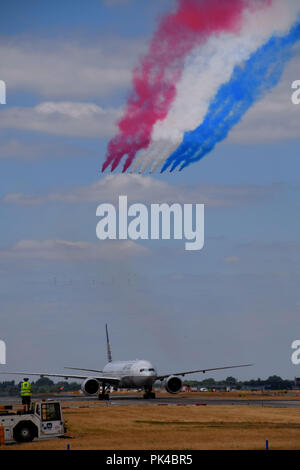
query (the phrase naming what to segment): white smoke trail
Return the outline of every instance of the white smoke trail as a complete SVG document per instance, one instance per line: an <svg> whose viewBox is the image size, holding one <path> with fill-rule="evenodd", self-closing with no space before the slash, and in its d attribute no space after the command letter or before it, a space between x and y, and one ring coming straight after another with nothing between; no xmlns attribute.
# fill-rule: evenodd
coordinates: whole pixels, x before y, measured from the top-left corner
<svg viewBox="0 0 300 470"><path fill-rule="evenodd" d="M157 158L152 162L152 167L150 173L152 173L158 169L168 157L171 154L176 150L179 145L180 145L181 141L179 141L175 143L170 143L170 140L167 145L165 142L163 143L164 147L162 151L158 154Z"/></svg>
<svg viewBox="0 0 300 470"><path fill-rule="evenodd" d="M149 147L138 155L134 164L134 169L141 167L142 172L152 165L151 172L156 170L180 144L186 131L193 130L200 125L208 109L211 98L215 95L221 85L229 80L236 65L248 59L251 54L274 34L284 34L297 19L300 9L299 0L273 0L271 7L257 8L258 2L255 9L245 10L242 29L239 33L235 34L224 33L210 38L206 44L194 50L192 54L187 58L181 79L177 85L177 95L166 118L162 121L157 122L153 129L151 142Z"/></svg>
<svg viewBox="0 0 300 470"><path fill-rule="evenodd" d="M148 169L156 159L166 148L166 146L171 142L167 140L165 141L160 140L162 141L152 142L148 148L141 151L138 156L133 163L132 168L133 172L137 171L140 173L142 173ZM175 143L177 144L175 147L176 149L180 140Z"/></svg>

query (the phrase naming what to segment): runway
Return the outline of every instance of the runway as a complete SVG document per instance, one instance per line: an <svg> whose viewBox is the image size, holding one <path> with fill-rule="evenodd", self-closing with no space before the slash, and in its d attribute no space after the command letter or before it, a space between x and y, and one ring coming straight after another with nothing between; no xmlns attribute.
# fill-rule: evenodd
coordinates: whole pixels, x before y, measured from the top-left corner
<svg viewBox="0 0 300 470"><path fill-rule="evenodd" d="M251 398L251 399L235 397L231 396L227 398L215 396L206 397L192 396L181 396L159 395L154 399L143 399L142 394L119 394L115 393L110 395L109 401L101 401L94 398L78 395L73 396L65 394L54 395L47 395L31 398L34 399L56 399L64 403L64 407L69 407L106 406L135 406L139 405L154 406L216 406L220 405L235 406L254 406L280 408L300 408L300 400L287 398L282 398L276 399L261 397L263 398ZM0 405L17 404L21 403L20 397L0 397Z"/></svg>

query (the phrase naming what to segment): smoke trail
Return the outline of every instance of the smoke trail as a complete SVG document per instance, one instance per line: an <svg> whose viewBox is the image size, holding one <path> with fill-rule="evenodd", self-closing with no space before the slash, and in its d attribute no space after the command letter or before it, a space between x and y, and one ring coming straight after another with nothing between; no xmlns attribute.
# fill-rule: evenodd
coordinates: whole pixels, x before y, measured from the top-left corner
<svg viewBox="0 0 300 470"><path fill-rule="evenodd" d="M260 48L241 66L236 66L229 82L221 86L216 96L211 103L207 114L202 124L194 130L186 133L182 143L179 147L167 160L162 169L163 173L170 165L172 172L178 165L182 169L191 163L199 160L213 149L217 143L225 139L232 127L238 123L253 104L264 97L267 92L278 84L286 64L293 56L294 52L293 47L300 38L300 23L296 23L287 35L281 36L273 36L265 45Z"/></svg>
<svg viewBox="0 0 300 470"><path fill-rule="evenodd" d="M229 81L236 65L243 63L272 36L284 34L289 31L300 10L299 0L273 0L272 4L268 2L261 2L251 3L252 7L243 11L243 25L238 34L224 33L217 36L212 35L203 46L195 48L192 53L186 59L182 76L176 87L177 93L166 118L162 121L158 121L153 128L150 145L147 150L140 151L134 162L134 166L148 166L151 162L153 170L161 166L169 155L181 144L185 133L198 127L206 115L212 98L216 95L221 85Z"/></svg>
<svg viewBox="0 0 300 470"><path fill-rule="evenodd" d="M176 84L180 78L185 57L197 44L202 43L208 38L210 34L225 31L235 31L240 28L241 15L250 0L178 0L178 7L176 11L162 19L151 43L148 54L141 60L141 64L133 72L133 90L129 98L124 117L118 122L119 132L110 142L108 146L108 155L102 167L102 172L111 164L112 171L116 168L123 157L128 156L124 166L124 171L129 167L137 152L149 145L153 126L157 121L165 118L176 93Z"/></svg>

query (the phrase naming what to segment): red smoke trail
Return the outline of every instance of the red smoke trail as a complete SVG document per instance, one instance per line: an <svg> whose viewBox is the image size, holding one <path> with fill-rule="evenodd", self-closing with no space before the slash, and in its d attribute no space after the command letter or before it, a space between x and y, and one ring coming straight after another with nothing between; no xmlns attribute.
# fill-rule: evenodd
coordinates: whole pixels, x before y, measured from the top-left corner
<svg viewBox="0 0 300 470"><path fill-rule="evenodd" d="M133 90L129 97L124 116L118 123L119 132L110 142L108 146L108 155L102 167L102 172L111 164L111 172L117 167L123 157L128 155L123 170L124 172L129 167L138 151L149 146L153 127L156 122L165 118L176 93L176 84L181 76L185 57L195 46L204 42L210 34L225 31L237 31L241 25L242 12L248 6L249 0L178 0L177 11L166 16L162 19L151 43L148 54L141 59L140 65L133 71Z"/></svg>

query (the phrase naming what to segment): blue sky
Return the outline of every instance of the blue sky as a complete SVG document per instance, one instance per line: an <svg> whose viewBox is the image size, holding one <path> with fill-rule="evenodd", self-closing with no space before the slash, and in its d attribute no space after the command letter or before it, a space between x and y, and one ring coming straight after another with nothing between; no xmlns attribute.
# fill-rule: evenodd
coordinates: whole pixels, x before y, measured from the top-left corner
<svg viewBox="0 0 300 470"><path fill-rule="evenodd" d="M1 338L7 342L7 369L61 371L64 365L97 367L106 361L104 323L109 323L114 358L148 358L162 372L248 362L256 363L254 367L232 374L240 378L264 377L274 374L292 378L300 373L290 360L292 341L299 338L300 314L299 277L299 194L300 190L299 137L300 108L291 104L291 83L300 77L300 54L289 64L279 85L262 102L257 104L223 143L201 161L180 173L131 178L127 175L117 175L113 181L100 173L108 142L130 89L131 72L155 30L157 18L172 7L175 1L113 0L21 2L15 0L1 5L0 28L0 78L7 84L7 104L0 107L1 230L0 251ZM112 201L125 191L133 202L156 202L155 197L167 202L197 202L206 204L205 247L201 252L185 253L183 242L151 242L128 245L126 249L96 239L96 209L99 203ZM213 377L220 379L230 374L217 372Z"/></svg>

